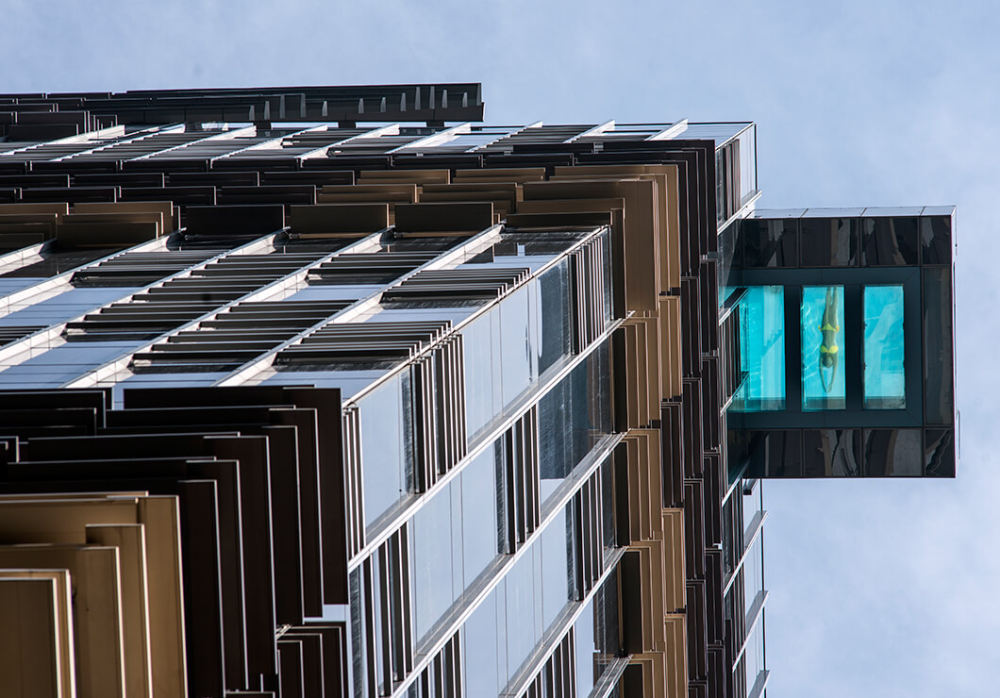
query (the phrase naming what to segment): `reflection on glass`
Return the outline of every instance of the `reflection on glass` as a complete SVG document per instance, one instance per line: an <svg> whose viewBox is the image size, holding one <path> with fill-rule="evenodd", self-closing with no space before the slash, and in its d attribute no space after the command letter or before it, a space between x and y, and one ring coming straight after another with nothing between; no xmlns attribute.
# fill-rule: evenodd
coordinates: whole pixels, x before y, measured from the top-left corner
<svg viewBox="0 0 1000 698"><path fill-rule="evenodd" d="M752 286L748 288L739 305L741 368L745 373L745 379L733 402L733 410L748 412L784 409L786 389L785 370L784 313L784 294L782 286Z"/></svg>
<svg viewBox="0 0 1000 698"><path fill-rule="evenodd" d="M473 581L498 555L498 497L493 449L486 449L464 469L461 475L461 512L464 588L468 587Z"/></svg>
<svg viewBox="0 0 1000 698"><path fill-rule="evenodd" d="M499 341L502 382L502 404L506 406L512 402L527 389L536 378L538 369L535 348L537 341L534 335L535 325L530 316L534 309L533 296L536 291L537 283L530 283L503 299L499 306L500 324Z"/></svg>
<svg viewBox="0 0 1000 698"><path fill-rule="evenodd" d="M493 450L488 448L475 459L443 490L435 494L414 516L411 522L411 576L413 587L416 638L418 643L423 642L429 632L445 613L498 554L498 516L496 508L497 494ZM560 542L565 548L565 534L560 534Z"/></svg>
<svg viewBox="0 0 1000 698"><path fill-rule="evenodd" d="M860 475L862 458L860 453L861 435L858 429L807 429L802 431L802 475L806 477L843 477Z"/></svg>
<svg viewBox="0 0 1000 698"><path fill-rule="evenodd" d="M922 269L923 347L924 418L926 424L951 425L955 420L954 371L953 282L950 267L926 268Z"/></svg>
<svg viewBox="0 0 1000 698"><path fill-rule="evenodd" d="M572 539L573 532L570 527L570 520L564 507L555 520L546 527L536 548L540 548L541 559L542 613L542 627L546 628L551 625L569 600L571 569L567 541Z"/></svg>
<svg viewBox="0 0 1000 698"><path fill-rule="evenodd" d="M843 350L844 344L844 286L806 286L802 288L801 319L802 393L802 406L805 411L816 410L845 409L846 404L846 388Z"/></svg>
<svg viewBox="0 0 1000 698"><path fill-rule="evenodd" d="M874 409L901 409L906 407L904 357L904 302L902 285L886 285L882 286L866 286L863 291L864 315L864 407Z"/></svg>
<svg viewBox="0 0 1000 698"><path fill-rule="evenodd" d="M593 604L593 598L586 603L574 626L574 635L576 654L576 679L578 695L589 695L595 684L595 635L594 630L595 620Z"/></svg>
<svg viewBox="0 0 1000 698"><path fill-rule="evenodd" d="M573 301L568 260L564 258L542 274L502 299L500 303L462 328L466 385L466 414L468 439L471 444L493 420L531 388L547 370L572 353L573 323ZM600 300L606 326L612 311L610 265L602 265L603 288ZM560 250L575 241L579 234L573 234L563 241L555 239L543 244ZM508 239L503 245L522 251L539 247L540 243L519 242L513 246ZM605 254L610 254L610 239L605 235L601 242L606 246ZM511 259L524 260L523 255Z"/></svg>
<svg viewBox="0 0 1000 698"><path fill-rule="evenodd" d="M530 543L530 548L507 570L502 579L464 624L463 655L465 662L465 696L493 696L525 667L546 632L550 629L570 602L571 562L574 532L568 506L560 511ZM617 612L617 595L615 591L613 608L601 609L602 617ZM617 638L618 632L616 619L611 633ZM590 614L587 622L594 624L594 615Z"/></svg>
<svg viewBox="0 0 1000 698"><path fill-rule="evenodd" d="M802 266L855 266L858 261L858 220L853 218L803 218L800 222L800 261Z"/></svg>
<svg viewBox="0 0 1000 698"><path fill-rule="evenodd" d="M501 409L499 357L494 358L495 337L499 334L499 312L494 309L467 325L462 331L463 336L466 390L466 408L467 430L470 441Z"/></svg>
<svg viewBox="0 0 1000 698"><path fill-rule="evenodd" d="M453 602L458 591L453 583L455 562L453 555L454 522L449 488L439 493L414 515L412 522L412 576L416 638L418 642L422 641L434 623ZM457 560L459 570L462 560Z"/></svg>
<svg viewBox="0 0 1000 698"><path fill-rule="evenodd" d="M360 400L358 406L360 418L364 481L363 490L366 526L371 526L376 519L404 497L410 489L412 474L412 446L409 427L410 411L402 407L409 404L409 379L407 373L393 377Z"/></svg>
<svg viewBox="0 0 1000 698"><path fill-rule="evenodd" d="M574 624L574 633L576 656L577 695L588 696L609 665L620 654L618 606L619 601L617 583L614 575L610 575L586 605Z"/></svg>
<svg viewBox="0 0 1000 698"><path fill-rule="evenodd" d="M937 264L948 265L951 261L951 215L933 215L919 218L919 236L922 249L922 261L923 265Z"/></svg>
<svg viewBox="0 0 1000 698"><path fill-rule="evenodd" d="M571 315L562 308L570 298L568 286L559 287L559 277L553 277L557 287L541 288L542 295L548 290L560 295L539 300L539 280L533 280L504 299L496 306L463 328L466 387L466 410L469 441L473 441L483 428L536 382L541 371L568 353L570 332L561 328Z"/></svg>
<svg viewBox="0 0 1000 698"><path fill-rule="evenodd" d="M464 662L465 695L474 696L496 696L501 686L506 683L506 643L498 643L497 603L499 594L494 590L472 614L463 626L462 658Z"/></svg>
<svg viewBox="0 0 1000 698"><path fill-rule="evenodd" d="M537 321L540 327L536 332L539 338L537 349L538 372L543 372L561 358L571 352L572 330L571 324L572 310L571 303L572 299L569 288L569 267L567 259L562 259L559 263L539 277L536 298L537 307L535 311Z"/></svg>
<svg viewBox="0 0 1000 698"><path fill-rule="evenodd" d="M872 477L899 476L922 476L922 460L921 429L871 429L864 432L864 441L863 445L865 476Z"/></svg>
<svg viewBox="0 0 1000 698"><path fill-rule="evenodd" d="M505 577L506 605L506 639L509 667L511 675L526 660L541 636L541 612L540 603L541 581L538 568L540 561L540 545L534 544L529 554L524 555L510 568Z"/></svg>
<svg viewBox="0 0 1000 698"><path fill-rule="evenodd" d="M411 553L410 558L416 641L421 644L449 608L462 597L465 591L498 555L498 531L497 490L493 449L486 449L465 467L461 475L432 497L413 517L410 524ZM561 533L560 542L565 548L565 534Z"/></svg>
<svg viewBox="0 0 1000 698"><path fill-rule="evenodd" d="M789 218L779 218L777 219L748 219L742 222L741 231L744 258L743 263L745 267L795 267L798 262L798 220Z"/></svg>
<svg viewBox="0 0 1000 698"><path fill-rule="evenodd" d="M608 347L607 342L597 349L582 363L576 366L568 377L540 399L538 409L538 421L540 452L540 493L542 505L573 469L611 429L609 386Z"/></svg>
<svg viewBox="0 0 1000 698"><path fill-rule="evenodd" d="M609 457L601 466L601 507L603 524L602 537L602 544L607 555L617 544L616 537L614 491L614 461Z"/></svg>
<svg viewBox="0 0 1000 698"><path fill-rule="evenodd" d="M867 266L888 265L914 265L918 264L917 218L908 216L897 217L874 217L861 219L863 236L862 255L863 264Z"/></svg>
<svg viewBox="0 0 1000 698"><path fill-rule="evenodd" d="M955 477L955 455L954 432L950 429L929 429L924 431L924 475L930 477Z"/></svg>

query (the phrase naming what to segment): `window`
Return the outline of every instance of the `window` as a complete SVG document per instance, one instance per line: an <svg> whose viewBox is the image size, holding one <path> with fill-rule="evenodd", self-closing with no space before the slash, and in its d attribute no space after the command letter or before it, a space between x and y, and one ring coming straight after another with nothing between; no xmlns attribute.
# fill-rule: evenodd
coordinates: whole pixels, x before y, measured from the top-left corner
<svg viewBox="0 0 1000 698"><path fill-rule="evenodd" d="M543 504L573 469L611 429L608 346L606 342L572 370L570 376L540 399L538 409L538 423L540 456L541 500Z"/></svg>
<svg viewBox="0 0 1000 698"><path fill-rule="evenodd" d="M800 312L802 373L802 407L804 411L844 409L846 405L846 373L844 339L844 286L805 286L802 290L802 299Z"/></svg>
<svg viewBox="0 0 1000 698"><path fill-rule="evenodd" d="M785 362L784 291L783 286L752 286L747 288L739 308L740 365L746 376L742 386L733 403L734 409L744 412L750 412L785 409Z"/></svg>
<svg viewBox="0 0 1000 698"><path fill-rule="evenodd" d="M410 404L410 388L408 375L403 374L394 377L361 399L358 404L361 432L361 448L364 470L363 488L366 525L370 528L378 518L412 491L413 466L411 429L409 422L411 411L403 406Z"/></svg>
<svg viewBox="0 0 1000 698"><path fill-rule="evenodd" d="M902 285L885 285L881 286L866 286L863 291L864 319L864 407L871 409L902 409L906 407L904 357L905 336L904 327L904 294Z"/></svg>
<svg viewBox="0 0 1000 698"><path fill-rule="evenodd" d="M414 622L418 646L426 640L429 633L478 576L497 557L497 490L493 449L487 449L474 459L455 480L432 497L414 516L410 524L412 548L411 562L414 597Z"/></svg>

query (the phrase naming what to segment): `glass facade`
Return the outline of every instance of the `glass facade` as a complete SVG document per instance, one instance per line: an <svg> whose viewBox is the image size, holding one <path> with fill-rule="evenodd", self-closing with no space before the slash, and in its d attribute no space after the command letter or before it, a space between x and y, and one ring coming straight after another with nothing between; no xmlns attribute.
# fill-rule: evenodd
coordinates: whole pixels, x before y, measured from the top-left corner
<svg viewBox="0 0 1000 698"><path fill-rule="evenodd" d="M558 636L556 629L564 626L561 619L574 612L579 615L570 627L574 635L576 651L576 695L587 696L609 663L619 655L618 596L615 578L611 576L587 596L585 601L574 601L574 567L580 563L573 553L579 545L568 506L555 513L531 547L520 556L498 584L469 617L462 629L465 663L464 670L466 695L494 695L504 692L516 678L527 670L529 656L541 641Z"/></svg>
<svg viewBox="0 0 1000 698"><path fill-rule="evenodd" d="M953 470L953 459L938 460L940 438L950 439L955 421L952 271L951 267L953 211L950 207L757 210L727 237L732 265L720 287L730 298L740 298L739 355L729 372L743 381L733 393L729 422L730 438L740 445L740 458L747 458L763 442L752 472L769 477L890 476L935 476ZM785 335L785 406L768 411L745 400L755 388L762 345L754 311L763 288L783 288ZM897 456L905 443L908 454L918 441L924 444L924 467L903 466ZM883 440L887 447L864 448L869 430ZM728 318L722 325L728 342L736 335Z"/></svg>
<svg viewBox="0 0 1000 698"><path fill-rule="evenodd" d="M599 282L574 256L552 257L571 247L557 237L555 245L497 246L492 257L479 255L457 269L511 268L530 251L540 262L537 273L481 310L460 320L455 331L462 337L466 446L476 455L459 459L445 482L422 494L418 476L422 446L400 437L418 431L424 421L412 407L420 389L408 373L392 372L357 398L365 525L370 535L390 536L389 541L356 559L351 581L355 610L378 606L382 611L371 626L354 623L354 640L369 648L365 667L377 689L383 673L393 671L394 658L381 655L378 648L397 632L412 646L414 659L431 655L444 637L460 637L467 695L493 695L531 674L537 646L565 630L567 610L593 596L591 574L605 574L600 562L617 547L611 467L593 461L613 445L610 340L595 341L610 321L611 295L597 299L593 326L581 327L583 304L573 284ZM405 537L406 561L398 571L384 548ZM361 316L369 322L404 309L381 300L381 311ZM413 309L431 316L451 301ZM587 244L606 247L607 233L598 233ZM394 612L392 599L400 595L409 601ZM385 585L396 575L401 579L396 591ZM513 425L497 433L497 428L520 413ZM410 621L409 629L395 617L400 613Z"/></svg>
<svg viewBox="0 0 1000 698"><path fill-rule="evenodd" d="M496 471L492 450L487 450L474 459L444 490L437 493L413 516L410 526L413 591L416 644L418 648L434 626L496 557L499 551Z"/></svg>
<svg viewBox="0 0 1000 698"><path fill-rule="evenodd" d="M577 592L576 570L582 563L579 550L590 538L607 550L615 548L613 488L609 461L591 479L601 482L593 507L607 515L581 521L573 500L555 509L546 503L545 465L548 454L541 426L537 436L542 466L538 473L545 527L519 540L507 541L504 529L506 514L523 505L522 495L506 496L504 486L507 439L503 437L471 459L446 486L430 494L405 525L409 538L410 592L413 613L413 642L417 653L437 639L469 607L476 608L463 626L466 669L468 691L498 691L516 677L534 648L558 620ZM607 388L598 387L608 380L608 345L604 342L541 398L540 405L554 398L561 408L580 415L579 436L561 445L559 452L564 471L557 485L571 475L579 480L584 468L593 469L588 459L608 448L605 439L610 435ZM367 590L352 590L352 597L385 608L384 591L374 584ZM481 589L496 583L498 565L505 565L505 543L518 557L484 600L477 600ZM370 632L358 627L358 641L372 646ZM370 558L374 575L380 571L378 552ZM354 574L352 584L363 585L362 575ZM604 522L599 530L588 529L600 519ZM571 493L564 486L562 500Z"/></svg>
<svg viewBox="0 0 1000 698"><path fill-rule="evenodd" d="M53 513L41 523L11 498L0 509L14 536L0 552L0 569L70 568L79 603L118 608L105 640L52 666L76 666L94 695L143 694L152 675L157 695L350 695L360 698L691 696L745 697L765 677L762 477L954 476L955 467L952 293L953 210L947 208L757 211L756 126L747 122L469 126L483 115L478 84L85 93L71 96L6 96L18 118L0 125L0 140L41 127L31 145L0 151L0 191L17 203L0 205L0 434L5 435L5 492L36 497ZM96 541L109 517L145 531L149 609L124 592L110 606L98 595L130 583L72 561L14 559L71 544L76 554L138 559L125 544L80 545L80 521ZM148 620L149 637L172 640L151 653L139 628ZM180 110L207 123L172 123ZM72 139L42 139L65 128Z"/></svg>

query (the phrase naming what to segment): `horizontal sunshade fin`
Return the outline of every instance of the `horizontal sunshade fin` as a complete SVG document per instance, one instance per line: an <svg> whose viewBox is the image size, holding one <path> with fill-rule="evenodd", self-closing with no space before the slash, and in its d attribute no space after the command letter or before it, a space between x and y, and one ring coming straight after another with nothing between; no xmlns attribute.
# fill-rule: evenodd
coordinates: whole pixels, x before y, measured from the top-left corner
<svg viewBox="0 0 1000 698"><path fill-rule="evenodd" d="M387 289L382 295L383 302L410 300L482 300L498 298L503 295L513 286L521 282L529 276L528 268L457 268L455 269L429 270L422 271L398 285Z"/></svg>
<svg viewBox="0 0 1000 698"><path fill-rule="evenodd" d="M427 345L440 339L451 326L450 321L429 321L425 322L381 323L331 323L305 338L301 343L288 348L277 354L276 363L282 364L303 363L371 363L385 361L399 361L411 357Z"/></svg>

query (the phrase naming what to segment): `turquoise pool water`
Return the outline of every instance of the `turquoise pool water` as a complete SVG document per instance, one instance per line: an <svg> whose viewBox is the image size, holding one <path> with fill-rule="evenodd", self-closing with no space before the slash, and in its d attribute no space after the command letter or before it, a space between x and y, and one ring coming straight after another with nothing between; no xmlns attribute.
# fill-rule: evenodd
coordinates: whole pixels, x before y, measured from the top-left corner
<svg viewBox="0 0 1000 698"><path fill-rule="evenodd" d="M805 286L802 290L802 301L800 309L801 344L802 409L807 411L818 410L843 409L846 405L846 385L844 327L844 286Z"/></svg>
<svg viewBox="0 0 1000 698"><path fill-rule="evenodd" d="M846 407L846 366L845 327L853 318L845 318L844 289L842 285L802 286L799 322L801 357L796 369L800 371L802 392L801 408L805 411L839 410ZM747 377L731 404L734 411L748 412L786 409L786 376L784 306L785 299L783 286L750 286L739 303L741 367ZM864 407L868 409L905 409L905 383L904 298L902 285L869 285L862 288L863 368L863 387Z"/></svg>
<svg viewBox="0 0 1000 698"><path fill-rule="evenodd" d="M782 286L750 286L740 302L740 333L741 367L746 373L746 379L733 402L733 409L746 412L784 409L786 389L785 381L784 290Z"/></svg>
<svg viewBox="0 0 1000 698"><path fill-rule="evenodd" d="M863 296L864 330L864 407L874 409L905 409L905 369L904 294L902 285L865 286Z"/></svg>

